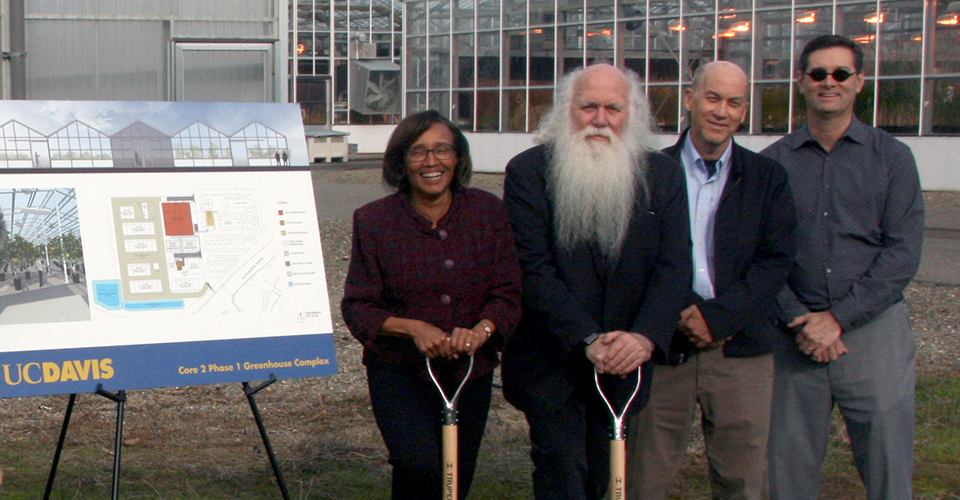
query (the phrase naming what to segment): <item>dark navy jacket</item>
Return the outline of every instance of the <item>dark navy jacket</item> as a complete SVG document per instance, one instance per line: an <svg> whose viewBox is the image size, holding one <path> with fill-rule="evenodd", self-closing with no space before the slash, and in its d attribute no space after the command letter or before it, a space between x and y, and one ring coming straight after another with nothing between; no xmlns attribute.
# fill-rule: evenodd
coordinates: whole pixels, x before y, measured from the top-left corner
<svg viewBox="0 0 960 500"><path fill-rule="evenodd" d="M776 161L743 148L734 142L729 177L724 189L715 219L714 240L714 280L715 298L705 301L691 291L688 304L698 304L715 340L725 340L723 351L727 357L749 357L773 352L776 334L775 305L777 295L784 285L794 258L796 215L785 169ZM689 351L696 348L678 333L671 348L671 358L683 361ZM689 128L674 146L664 149L664 153L681 162L681 149L689 133Z"/></svg>

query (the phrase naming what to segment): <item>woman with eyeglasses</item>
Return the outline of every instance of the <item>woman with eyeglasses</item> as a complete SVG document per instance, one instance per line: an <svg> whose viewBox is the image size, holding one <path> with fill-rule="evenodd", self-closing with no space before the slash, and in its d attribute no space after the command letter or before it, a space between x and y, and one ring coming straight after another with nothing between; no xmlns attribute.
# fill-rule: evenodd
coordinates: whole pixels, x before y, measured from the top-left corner
<svg viewBox="0 0 960 500"><path fill-rule="evenodd" d="M363 344L363 361L367 371L372 408L389 453L389 462L393 466L392 499L440 499L442 495L441 453L442 399L426 371L424 358L428 356L449 396L467 373L467 356L474 355L474 367L459 397L459 497L467 497L489 409L493 371L499 360L499 352L520 317L521 277L512 233L501 200L487 192L466 187L472 173L468 142L459 128L434 110L409 115L397 126L389 141L383 161L383 181L397 192L358 209L354 214L352 255L341 305L343 317L352 334Z"/></svg>

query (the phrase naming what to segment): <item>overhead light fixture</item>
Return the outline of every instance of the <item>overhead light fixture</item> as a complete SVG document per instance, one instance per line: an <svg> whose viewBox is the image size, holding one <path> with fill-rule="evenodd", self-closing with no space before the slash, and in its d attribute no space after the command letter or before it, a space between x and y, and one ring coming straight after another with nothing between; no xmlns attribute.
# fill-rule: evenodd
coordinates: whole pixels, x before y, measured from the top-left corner
<svg viewBox="0 0 960 500"><path fill-rule="evenodd" d="M940 25L949 26L954 26L960 24L960 14L954 13L952 14L945 14L938 16L936 23Z"/></svg>
<svg viewBox="0 0 960 500"><path fill-rule="evenodd" d="M610 36L612 34L612 30L610 29L603 29L601 33L606 36Z"/></svg>
<svg viewBox="0 0 960 500"><path fill-rule="evenodd" d="M910 39L913 41L916 42L921 42L922 40L922 36L916 36Z"/></svg>
<svg viewBox="0 0 960 500"><path fill-rule="evenodd" d="M867 44L872 42L875 40L876 36L871 34L872 35L864 35L859 37L855 37L853 40L862 44Z"/></svg>
<svg viewBox="0 0 960 500"><path fill-rule="evenodd" d="M678 21L673 21L669 24L668 29L679 32L681 31L685 31L687 28L683 25L681 21L677 20Z"/></svg>
<svg viewBox="0 0 960 500"><path fill-rule="evenodd" d="M534 29L531 31L535 34L541 34L543 33L543 29L537 28L538 29Z"/></svg>
<svg viewBox="0 0 960 500"><path fill-rule="evenodd" d="M728 13L719 14L718 18L722 20L727 19L733 19L737 17L737 13L730 13L728 12L736 10L735 8L728 8L723 10Z"/></svg>
<svg viewBox="0 0 960 500"><path fill-rule="evenodd" d="M713 38L728 38L735 37L736 33L732 31L729 30L727 31L714 36Z"/></svg>
<svg viewBox="0 0 960 500"><path fill-rule="evenodd" d="M807 24L816 22L816 11L807 11L800 17L796 19L797 23Z"/></svg>
<svg viewBox="0 0 960 500"><path fill-rule="evenodd" d="M297 46L297 54L303 54L305 51L305 44L301 43L300 42Z"/></svg>
<svg viewBox="0 0 960 500"><path fill-rule="evenodd" d="M750 21L742 21L735 24L730 27L730 30L736 32L750 32Z"/></svg>
<svg viewBox="0 0 960 500"><path fill-rule="evenodd" d="M885 14L882 12L875 12L867 15L864 19L865 23L876 24L884 22Z"/></svg>

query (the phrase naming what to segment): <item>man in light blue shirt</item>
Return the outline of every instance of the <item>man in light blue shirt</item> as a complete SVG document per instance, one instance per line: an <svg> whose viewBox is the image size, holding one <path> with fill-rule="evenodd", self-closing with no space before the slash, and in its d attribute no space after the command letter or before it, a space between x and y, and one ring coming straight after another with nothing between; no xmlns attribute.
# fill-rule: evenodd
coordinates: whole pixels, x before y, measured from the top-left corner
<svg viewBox="0 0 960 500"><path fill-rule="evenodd" d="M629 423L632 435L628 437L628 497L632 500L665 499L690 439L692 421L698 404L701 408L713 498L759 500L764 473L773 379L774 305L777 292L782 288L793 258L795 213L785 171L778 163L741 147L733 141L733 135L748 116L749 88L746 74L732 62L717 61L698 68L684 100L692 121L676 145L663 151L681 161L686 175L692 244L693 280L686 308L681 313L665 364L655 367L649 405Z"/></svg>

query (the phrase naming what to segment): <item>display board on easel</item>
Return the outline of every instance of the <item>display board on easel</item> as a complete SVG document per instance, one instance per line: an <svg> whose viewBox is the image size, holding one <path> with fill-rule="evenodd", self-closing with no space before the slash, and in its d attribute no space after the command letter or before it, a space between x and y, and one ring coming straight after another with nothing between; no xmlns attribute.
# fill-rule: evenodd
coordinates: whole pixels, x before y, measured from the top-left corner
<svg viewBox="0 0 960 500"><path fill-rule="evenodd" d="M0 397L26 396L134 389L336 374L337 369L319 231L299 109L296 105L217 103L126 103L0 101L0 114L9 120L0 124L0 208L5 234L0 269Z"/></svg>

